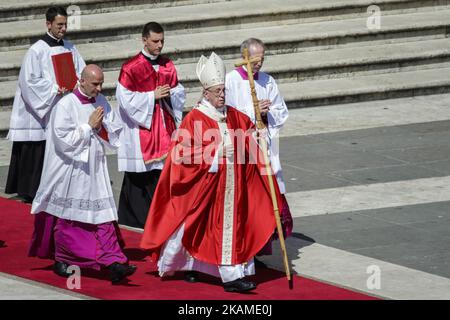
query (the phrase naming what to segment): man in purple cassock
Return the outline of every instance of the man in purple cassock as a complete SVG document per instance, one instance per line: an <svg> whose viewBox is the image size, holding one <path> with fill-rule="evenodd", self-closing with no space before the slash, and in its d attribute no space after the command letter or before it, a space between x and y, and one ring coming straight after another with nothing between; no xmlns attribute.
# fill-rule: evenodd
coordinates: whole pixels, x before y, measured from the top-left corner
<svg viewBox="0 0 450 320"><path fill-rule="evenodd" d="M117 224L117 211L112 192L106 161L105 146L116 148L119 143L118 137L122 127L111 107L104 96L100 94L104 78L102 70L97 65L87 65L82 73L78 88L64 97L57 103L52 111L47 132L43 171L40 184L30 212L35 215L35 226L29 250L29 256L55 259L54 272L61 276L67 277L71 275L68 271L69 266L73 265L83 268L100 269L104 267L109 269L111 281L114 285L135 272L136 266L130 265L122 250L123 244Z"/></svg>

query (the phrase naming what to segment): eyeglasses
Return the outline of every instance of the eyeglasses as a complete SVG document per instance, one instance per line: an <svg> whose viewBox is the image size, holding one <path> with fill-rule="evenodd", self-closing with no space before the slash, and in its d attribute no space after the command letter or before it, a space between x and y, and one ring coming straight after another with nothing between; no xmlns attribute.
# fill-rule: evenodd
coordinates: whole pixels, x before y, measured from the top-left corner
<svg viewBox="0 0 450 320"><path fill-rule="evenodd" d="M225 88L219 89L221 88L218 88L213 91L209 89L205 89L210 92L217 97L219 97L223 94L225 94Z"/></svg>

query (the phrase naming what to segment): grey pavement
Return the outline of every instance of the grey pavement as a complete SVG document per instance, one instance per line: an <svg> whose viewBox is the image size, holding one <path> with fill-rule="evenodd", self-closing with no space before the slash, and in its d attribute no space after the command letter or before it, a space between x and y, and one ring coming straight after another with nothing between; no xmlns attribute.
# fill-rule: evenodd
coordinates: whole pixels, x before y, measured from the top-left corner
<svg viewBox="0 0 450 320"><path fill-rule="evenodd" d="M299 218L295 219L295 237L302 235L310 238L316 243L389 262L406 267L445 277L450 279L450 254L449 250L450 236L450 201L429 204L350 212Z"/></svg>
<svg viewBox="0 0 450 320"><path fill-rule="evenodd" d="M297 137L281 138L280 150L288 192L304 191L349 186L447 176L450 162L450 121L440 121L406 125ZM407 267L450 278L450 201L436 203L349 212L298 218L294 220L295 232L311 239L315 242L340 249L390 262Z"/></svg>
<svg viewBox="0 0 450 320"><path fill-rule="evenodd" d="M366 184L442 176L448 175L448 165L450 161L450 121L438 121L432 122L359 130L282 138L280 144L285 177L287 181L287 189L291 192L330 188L331 187Z"/></svg>
<svg viewBox="0 0 450 320"><path fill-rule="evenodd" d="M1 289L0 300L33 300L37 299L42 300L92 300L93 298L89 297L67 290L57 288L37 282L14 276L0 272L0 287Z"/></svg>

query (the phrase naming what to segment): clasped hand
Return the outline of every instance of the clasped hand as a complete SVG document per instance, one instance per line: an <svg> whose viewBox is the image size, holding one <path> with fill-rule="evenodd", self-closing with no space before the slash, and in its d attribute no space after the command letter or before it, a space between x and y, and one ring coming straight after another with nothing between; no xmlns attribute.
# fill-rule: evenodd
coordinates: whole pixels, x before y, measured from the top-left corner
<svg viewBox="0 0 450 320"><path fill-rule="evenodd" d="M93 111L89 118L88 124L94 129L98 129L97 130L101 128L102 120L103 122L104 111L103 107L99 106Z"/></svg>
<svg viewBox="0 0 450 320"><path fill-rule="evenodd" d="M164 98L170 96L170 86L168 85L162 85L164 86L160 86L156 87L155 92L154 90L155 99L159 99Z"/></svg>

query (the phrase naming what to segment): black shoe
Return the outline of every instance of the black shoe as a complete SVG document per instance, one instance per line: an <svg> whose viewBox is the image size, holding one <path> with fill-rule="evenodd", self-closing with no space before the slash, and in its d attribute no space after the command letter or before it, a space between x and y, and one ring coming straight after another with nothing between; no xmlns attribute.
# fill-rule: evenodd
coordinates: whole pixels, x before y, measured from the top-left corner
<svg viewBox="0 0 450 320"><path fill-rule="evenodd" d="M15 200L17 200L22 202L25 203L31 204L33 202L33 198L29 197L31 196L23 195L18 195L14 196L8 199Z"/></svg>
<svg viewBox="0 0 450 320"><path fill-rule="evenodd" d="M266 264L259 260L255 258L254 259L254 263L256 268L260 268L260 269L264 268L268 268Z"/></svg>
<svg viewBox="0 0 450 320"><path fill-rule="evenodd" d="M250 291L256 289L256 285L254 282L248 281L242 279L238 279L233 281L223 283L224 290L227 292L243 292Z"/></svg>
<svg viewBox="0 0 450 320"><path fill-rule="evenodd" d="M33 200L33 198L29 196L22 196L23 199L22 202L28 204L32 204Z"/></svg>
<svg viewBox="0 0 450 320"><path fill-rule="evenodd" d="M189 271L185 272L185 281L191 283L199 282L198 281L199 275L197 271Z"/></svg>
<svg viewBox="0 0 450 320"><path fill-rule="evenodd" d="M127 265L116 262L111 265L108 268L110 272L110 277L112 284L117 284L128 276L134 274L137 268L135 265Z"/></svg>
<svg viewBox="0 0 450 320"><path fill-rule="evenodd" d="M71 272L70 274L67 270L69 266L68 264L61 262L55 261L53 268L54 273L62 277L66 277L67 278L73 274Z"/></svg>

